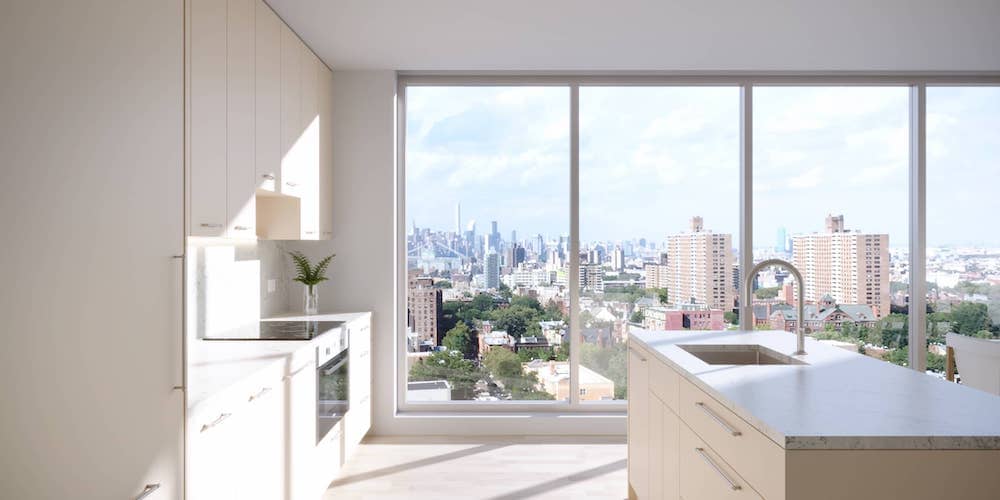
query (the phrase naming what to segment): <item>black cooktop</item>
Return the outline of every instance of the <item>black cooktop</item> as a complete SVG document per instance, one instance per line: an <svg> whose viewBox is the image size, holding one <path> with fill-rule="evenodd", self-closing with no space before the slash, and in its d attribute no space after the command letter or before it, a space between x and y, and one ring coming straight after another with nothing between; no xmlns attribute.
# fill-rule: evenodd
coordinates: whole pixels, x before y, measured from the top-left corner
<svg viewBox="0 0 1000 500"><path fill-rule="evenodd" d="M207 337L204 340L310 340L341 327L345 323L341 321L260 321L258 331L250 330L238 333L231 336Z"/></svg>

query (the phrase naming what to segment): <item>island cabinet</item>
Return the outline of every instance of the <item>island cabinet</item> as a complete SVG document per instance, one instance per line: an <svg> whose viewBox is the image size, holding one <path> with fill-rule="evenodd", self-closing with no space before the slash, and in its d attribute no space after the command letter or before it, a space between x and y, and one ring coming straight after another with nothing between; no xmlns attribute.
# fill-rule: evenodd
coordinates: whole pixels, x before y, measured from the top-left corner
<svg viewBox="0 0 1000 500"><path fill-rule="evenodd" d="M939 498L995 499L1000 488L996 467L1000 465L1000 449L920 449L919 443L910 449L879 449L869 446L862 449L834 449L811 447L788 447L778 443L656 355L642 343L630 340L628 359L629 408L628 423L628 469L629 497L633 499L670 499L699 500L722 499L831 499Z"/></svg>
<svg viewBox="0 0 1000 500"><path fill-rule="evenodd" d="M188 182L188 235L272 239L328 239L333 236L330 222L332 207L332 154L331 111L332 75L329 69L263 0L187 0L187 77L186 82Z"/></svg>

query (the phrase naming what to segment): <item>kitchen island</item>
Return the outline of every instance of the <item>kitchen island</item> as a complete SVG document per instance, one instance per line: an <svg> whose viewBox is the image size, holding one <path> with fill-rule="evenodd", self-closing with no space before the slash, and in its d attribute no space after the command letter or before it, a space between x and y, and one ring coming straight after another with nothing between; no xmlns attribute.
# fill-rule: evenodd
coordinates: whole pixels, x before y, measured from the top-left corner
<svg viewBox="0 0 1000 500"><path fill-rule="evenodd" d="M997 498L1000 481L1000 398L807 338L805 356L789 356L795 349L795 336L782 331L631 331L629 335L629 476L631 498L770 498Z"/></svg>

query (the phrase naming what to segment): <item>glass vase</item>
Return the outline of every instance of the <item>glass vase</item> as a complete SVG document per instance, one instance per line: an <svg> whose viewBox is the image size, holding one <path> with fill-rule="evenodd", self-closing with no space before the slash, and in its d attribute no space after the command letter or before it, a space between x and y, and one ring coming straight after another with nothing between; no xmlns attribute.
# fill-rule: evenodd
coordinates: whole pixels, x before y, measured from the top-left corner
<svg viewBox="0 0 1000 500"><path fill-rule="evenodd" d="M304 286L304 311L306 315L314 315L318 313L318 286Z"/></svg>

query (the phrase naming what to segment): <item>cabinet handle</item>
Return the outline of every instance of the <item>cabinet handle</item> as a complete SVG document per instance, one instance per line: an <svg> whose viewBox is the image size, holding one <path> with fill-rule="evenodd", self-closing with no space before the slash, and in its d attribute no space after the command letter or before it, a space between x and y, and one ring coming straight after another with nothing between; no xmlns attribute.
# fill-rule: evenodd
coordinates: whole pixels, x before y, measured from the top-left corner
<svg viewBox="0 0 1000 500"><path fill-rule="evenodd" d="M204 424L202 428L201 427L201 432L204 432L218 425L231 416L231 413L223 413L213 421L207 424Z"/></svg>
<svg viewBox="0 0 1000 500"><path fill-rule="evenodd" d="M242 231L249 230L249 227L245 226L234 226L234 230Z"/></svg>
<svg viewBox="0 0 1000 500"><path fill-rule="evenodd" d="M709 466L714 469L716 473L728 483L731 490L735 491L742 490L741 486L733 481L715 462L705 451L704 448L696 447L694 449Z"/></svg>
<svg viewBox="0 0 1000 500"><path fill-rule="evenodd" d="M306 234L310 235L315 234L315 231L305 231L304 234Z"/></svg>
<svg viewBox="0 0 1000 500"><path fill-rule="evenodd" d="M367 351L363 351L359 356L359 358L364 358L368 356L369 352Z"/></svg>
<svg viewBox="0 0 1000 500"><path fill-rule="evenodd" d="M267 174L262 174L261 177L268 180L275 180L275 175L269 173Z"/></svg>
<svg viewBox="0 0 1000 500"><path fill-rule="evenodd" d="M259 391L255 394L251 395L248 400L248 402L252 402L262 397L272 391L272 387L264 387Z"/></svg>
<svg viewBox="0 0 1000 500"><path fill-rule="evenodd" d="M200 226L206 228L219 228L223 227L223 224L213 223L201 223Z"/></svg>
<svg viewBox="0 0 1000 500"><path fill-rule="evenodd" d="M292 182L285 182L286 185L290 187L294 187L298 186L298 183Z"/></svg>
<svg viewBox="0 0 1000 500"><path fill-rule="evenodd" d="M708 415L727 431L731 435L735 437L741 436L742 433L731 426L720 416L713 411L702 402L696 402L695 405L701 410Z"/></svg>
<svg viewBox="0 0 1000 500"><path fill-rule="evenodd" d="M161 487L160 483L149 484L145 485L144 489L135 497L135 500L142 500L146 498Z"/></svg>
<svg viewBox="0 0 1000 500"><path fill-rule="evenodd" d="M363 404L367 402L369 400L369 396L367 395L360 399L359 403Z"/></svg>

